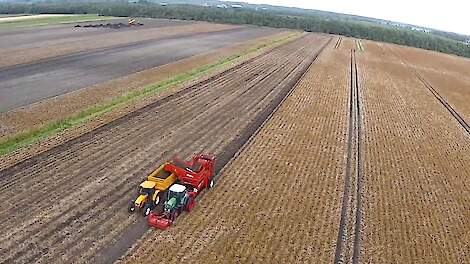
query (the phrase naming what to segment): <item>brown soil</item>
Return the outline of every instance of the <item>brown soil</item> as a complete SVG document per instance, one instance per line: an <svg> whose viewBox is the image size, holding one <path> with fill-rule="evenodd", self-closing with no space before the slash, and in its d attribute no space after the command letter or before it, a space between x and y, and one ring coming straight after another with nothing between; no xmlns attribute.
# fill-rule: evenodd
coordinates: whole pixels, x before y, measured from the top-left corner
<svg viewBox="0 0 470 264"><path fill-rule="evenodd" d="M186 72L199 67L216 62L220 59L239 53L247 49L268 43L274 39L282 38L292 33L290 32L282 32L267 37L263 37L210 52L198 55L169 64L146 70L104 83L96 85L34 104L24 108L19 109L6 113L0 114L0 140L5 139L19 133L50 122L59 121L79 113L84 110L92 106L108 102L119 96L135 90L141 89L146 86L167 79L180 73ZM162 95L167 94L165 91Z"/></svg>
<svg viewBox="0 0 470 264"><path fill-rule="evenodd" d="M469 211L470 205L470 152L469 135L454 119L449 113L418 80L409 67L403 64L393 53L376 43L367 43L364 55L358 57L363 95L364 107L364 211L361 263L466 263L470 257L470 249L467 244L470 239Z"/></svg>
<svg viewBox="0 0 470 264"><path fill-rule="evenodd" d="M463 118L470 122L470 61L465 58L428 51L391 45L386 46L390 48L402 59L414 68L437 90L439 94L461 114Z"/></svg>
<svg viewBox="0 0 470 264"><path fill-rule="evenodd" d="M157 262L162 263L328 263L333 262L340 213L344 168L346 164L346 144L348 121L349 65L349 52L334 48L333 40L329 46L315 62L290 95L247 147L222 173L216 187L204 196L193 212L178 219L176 225L163 232L156 230L147 233L126 256L125 263Z"/></svg>
<svg viewBox="0 0 470 264"><path fill-rule="evenodd" d="M176 153L185 156L202 151L218 155L231 147L251 124L258 124L262 115L290 90L292 84L313 60L316 53L328 39L311 34L260 56L196 85L170 95L90 133L0 172L1 196L10 198L1 204L0 227L3 231L0 242L0 262L76 262L91 261L96 253L111 245L139 220L139 226L143 225L140 214L129 215L126 208L134 195L137 185L143 177L160 163ZM17 201L34 201L34 206L18 206Z"/></svg>
<svg viewBox="0 0 470 264"><path fill-rule="evenodd" d="M176 36L185 36L193 34L218 31L236 28L240 26L216 24L200 22L196 22L188 25L182 25L176 24L175 26L162 28L160 27L153 27L149 28L145 27L139 28L132 30L121 31L107 30L98 35L89 29L84 28L80 29L74 28L70 26L70 31L84 31L86 34L78 34L79 36L72 35L66 38L62 38L40 41L31 41L27 43L2 48L1 53L2 59L0 62L0 68L15 65L29 63L39 60L74 53L133 43L144 41L163 39Z"/></svg>

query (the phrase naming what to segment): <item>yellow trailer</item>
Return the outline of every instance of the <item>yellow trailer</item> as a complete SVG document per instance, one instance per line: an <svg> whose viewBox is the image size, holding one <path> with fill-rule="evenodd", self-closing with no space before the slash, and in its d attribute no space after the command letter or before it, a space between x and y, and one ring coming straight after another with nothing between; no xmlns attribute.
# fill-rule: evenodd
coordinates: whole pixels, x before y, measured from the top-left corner
<svg viewBox="0 0 470 264"><path fill-rule="evenodd" d="M164 168L167 163L164 163L149 175L148 175L146 180L140 184L137 198L130 203L129 212L134 212L138 208L143 208L143 215L146 216L150 213L152 209L160 203L160 199L161 193L165 192L172 184L176 182L177 176L172 173L165 170Z"/></svg>

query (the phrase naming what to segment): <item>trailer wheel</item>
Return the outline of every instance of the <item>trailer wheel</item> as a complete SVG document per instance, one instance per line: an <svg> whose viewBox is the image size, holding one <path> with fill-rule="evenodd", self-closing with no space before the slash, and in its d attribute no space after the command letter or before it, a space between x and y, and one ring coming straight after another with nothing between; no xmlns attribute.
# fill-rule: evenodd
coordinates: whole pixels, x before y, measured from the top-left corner
<svg viewBox="0 0 470 264"><path fill-rule="evenodd" d="M172 222L174 222L177 216L177 210L174 210L174 211L170 213L169 217Z"/></svg>
<svg viewBox="0 0 470 264"><path fill-rule="evenodd" d="M143 214L144 216L148 216L150 213L152 208L151 207L150 203L146 203L143 209Z"/></svg>
<svg viewBox="0 0 470 264"><path fill-rule="evenodd" d="M129 213L133 213L135 210L136 209L135 206L134 202L132 202L128 209Z"/></svg>
<svg viewBox="0 0 470 264"><path fill-rule="evenodd" d="M215 180L214 179L210 179L212 180L209 182L209 188L213 188L215 184Z"/></svg>

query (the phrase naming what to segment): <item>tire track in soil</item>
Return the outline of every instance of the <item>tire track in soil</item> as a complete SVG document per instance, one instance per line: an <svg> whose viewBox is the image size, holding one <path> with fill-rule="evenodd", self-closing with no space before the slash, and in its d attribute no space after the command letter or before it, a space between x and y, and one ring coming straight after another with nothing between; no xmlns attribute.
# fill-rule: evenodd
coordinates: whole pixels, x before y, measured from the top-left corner
<svg viewBox="0 0 470 264"><path fill-rule="evenodd" d="M16 251L16 253L12 252L14 257L19 257L26 262L33 259L52 260L51 256L61 257L62 252L57 250L52 249L61 246L61 250L68 251L70 246L74 253L69 258L76 258L85 253L84 249L89 251L91 244L95 249L100 247L94 244L100 241L93 241L93 237L101 238L101 242L113 240L113 238L106 237L106 233L115 232L115 237L119 237L119 233L134 222L135 217L129 217L126 212L122 213L122 205L127 203L130 199L130 195L124 195L134 188L139 179L136 179L138 175L142 176L144 171L148 171L156 162L156 158L170 157L169 156L173 149L180 149L185 151L184 155L189 155L191 151L189 146L195 147L191 142L201 140L201 144L214 136L207 124L214 123L220 127L220 131L224 132L223 127L232 122L232 130L236 136L222 136L219 141L206 147L214 149L223 148L219 145L234 143L244 132L241 132L243 127L240 123L247 122L250 124L255 119L250 120L250 116L260 116L256 113L262 112L263 108L257 101L263 102L264 105L271 105L278 98L282 97L282 91L291 84L284 83L282 87L274 85L280 81L276 78L284 79L286 83L292 81L292 71L295 71L295 78L297 78L299 67L299 62L305 58L305 54L312 49L310 42L319 42L320 38L303 39L273 50L257 58L267 56L267 61L275 61L264 66L268 67L281 69L277 71L250 71L245 71L245 75L249 75L247 79L243 78L234 73L232 77L236 80L249 81L254 84L245 91L240 93L235 88L235 94L231 89L233 98L241 97L238 100L226 101L219 99L224 97L226 91L220 91L222 94L216 97L212 97L217 103L212 105L213 108L212 113L219 113L211 116L211 111L205 112L199 119L197 115L194 122L187 126L196 127L200 124L196 121L207 121L204 126L207 130L200 130L196 135L190 135L186 138L179 138L176 132L175 133L162 131L166 133L165 138L154 144L147 144L140 142L146 138L151 139L155 131L163 128L148 129L144 135L139 134L148 126L155 123L155 119L149 118L155 115L155 109L161 106L164 109L165 104L173 105L182 95L187 94L190 99L194 97L202 97L207 98L206 93L176 93L181 95L180 96L172 96L164 102L159 101L151 106L148 106L131 114L126 117L111 123L80 138L71 141L54 149L27 161L0 172L0 181L7 179L23 178L23 180L28 179L33 183L38 180L40 175L35 175L32 177L27 174L22 174L22 169L28 169L31 165L44 163L51 167L56 163L58 164L63 163L61 169L67 172L67 166L75 165L75 163L80 163L80 159L67 161L69 155L73 156L84 147L94 145L97 150L104 145L109 144L100 153L108 159L108 162L102 162L108 165L119 164L124 164L111 171L105 171L106 166L87 174L89 171L94 169L72 172L73 175L64 174L64 178L69 177L69 180L80 181L84 182L88 181L98 174L103 173L98 180L98 189L93 182L78 189L77 196L71 194L63 198L69 202L69 207L65 206L64 210L60 212L48 222L48 212L46 212L38 217L28 228L33 230L21 230L22 228L18 227L20 234L9 239L17 239L24 242L19 244L18 247L11 247L5 251L5 240L2 244L2 256L11 251ZM108 180L112 180L113 174L118 172L120 177L114 176L114 184L111 189L106 188L102 189L100 194L93 192L93 188L100 190L99 183ZM247 112L239 122L236 118L240 116L239 109L247 102L252 102L251 111ZM197 107L184 112L184 103L180 109L172 109L173 111L163 112L170 116L180 110L189 115L197 111ZM210 83L218 80L218 78L211 78L210 80L202 83L214 91L224 88L215 89ZM258 65L254 59L237 68L244 68L253 69L250 66ZM122 126L126 128L131 127L133 129L125 133L126 129L119 130L123 133L118 133L114 136L113 129ZM231 112L232 117L220 109L231 102ZM104 140L106 136L99 133L104 133L110 137L100 143L93 140L95 136L103 136ZM181 141L176 143L180 145L172 148L168 142L172 142L171 137L175 137ZM133 138L127 146L121 146L120 141L123 138ZM37 206L52 201L47 201L44 197L39 197ZM286 54L295 54L286 59L279 56L283 51ZM79 157L93 161L94 156L76 155ZM238 85L232 85L237 82L227 81L226 85L234 87L239 89ZM84 207L79 203L82 201L94 201ZM210 104L203 101L199 107L203 109ZM56 155L60 156L50 163L46 160ZM200 83L198 87L190 86L190 90L197 91L201 86ZM272 87L274 88L259 92L263 86ZM51 207L45 211L57 212L57 208ZM48 170L44 173L50 172L49 176L54 176L56 173L52 170ZM84 247L78 246L73 249L73 245L82 243L83 240ZM168 143L162 149L160 146L160 141ZM129 156L135 156L134 160L125 160ZM83 189L87 189L91 193L83 194ZM84 146L80 143L90 141L88 145ZM164 151L155 153L155 149L161 149ZM177 131L184 134L183 128ZM123 222L124 227L116 226ZM141 123L145 123L145 125L134 127ZM50 192L52 188L50 187L45 193ZM62 260L67 259L67 256L62 256ZM14 260L15 258L10 257L6 260ZM283 59L289 63L282 64ZM15 174L15 177L10 177L11 173ZM11 187L7 187L4 191L8 191ZM78 197L78 201L74 201L74 197ZM217 76L224 77L224 73ZM22 226L15 222L15 226ZM84 241L87 237L88 235L89 241ZM10 240L10 244L17 244ZM133 226L142 226L135 223ZM74 149L76 143L79 147ZM150 155L147 153L153 153L157 155ZM136 162L136 160L144 160L141 162ZM121 154L124 150L126 155ZM205 120L207 116L212 117ZM63 153L70 151L67 155ZM227 70L228 73L234 71ZM30 214L32 218L35 214ZM28 252L23 252L23 250L28 250ZM199 149L204 148L200 145ZM86 224L88 221L93 223ZM49 186L43 186L47 189ZM267 100L260 99L260 97ZM43 244L50 244L45 246ZM246 99L252 99L251 101ZM82 160L82 166L84 165ZM39 238L43 239L35 240ZM52 248L48 250L48 247ZM128 176L122 177L124 175ZM41 241L41 243L36 242Z"/></svg>
<svg viewBox="0 0 470 264"><path fill-rule="evenodd" d="M446 108L446 109L455 119L470 136L470 126L466 120L448 103L426 79L420 74L416 68L412 66L407 62L404 61L400 56L396 54L393 50L389 49L392 54L396 57L405 65L406 65L415 76L433 95L439 102L442 106Z"/></svg>
<svg viewBox="0 0 470 264"><path fill-rule="evenodd" d="M340 48L342 41L343 37L338 37L338 38L334 46L335 50L336 49Z"/></svg>
<svg viewBox="0 0 470 264"><path fill-rule="evenodd" d="M338 231L334 261L335 264L344 263L351 263L355 264L359 263L361 247L362 207L363 178L362 149L362 128L363 124L362 117L362 106L359 81L358 76L358 68L356 58L356 52L354 48L350 52L351 59L350 64L350 75L349 121L346 168L345 169L344 187L341 211L341 216Z"/></svg>

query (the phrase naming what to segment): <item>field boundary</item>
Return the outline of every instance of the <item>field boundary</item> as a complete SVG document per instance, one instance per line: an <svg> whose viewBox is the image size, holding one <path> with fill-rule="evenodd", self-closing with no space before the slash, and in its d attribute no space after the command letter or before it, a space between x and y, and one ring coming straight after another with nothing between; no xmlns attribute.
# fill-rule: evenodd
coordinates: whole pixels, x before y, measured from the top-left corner
<svg viewBox="0 0 470 264"><path fill-rule="evenodd" d="M337 264L349 262L349 254L347 242L351 243L348 238L351 236L348 232L348 223L354 220L354 237L352 243L352 263L355 264L359 263L359 259L361 246L362 206L363 178L362 149L362 105L360 93L360 88L358 74L358 69L356 57L356 50L352 49L350 52L350 85L349 108L349 118L347 148L347 154L341 210L341 215L338 229L338 233L335 252L334 263ZM355 194L351 191L352 185L355 185ZM349 211L354 211L354 216L348 214Z"/></svg>
<svg viewBox="0 0 470 264"><path fill-rule="evenodd" d="M132 103L140 99L144 99L175 86L183 86L187 83L194 81L204 75L216 74L196 83L207 82L233 69L232 65L239 63L233 67L237 68L253 60L255 57L260 56L266 52L281 45L299 38L300 34L293 33L285 37L271 41L222 59L212 64L205 65L188 72L182 73L163 81L146 86L141 90L128 93L114 99L110 102L91 107L72 117L62 121L50 123L36 129L19 134L0 143L0 157L26 146L40 141L71 128L77 127L106 114L118 108ZM132 113L142 111L149 107L152 103L125 115L109 123L96 128L95 130L108 125ZM162 100L168 100L167 97L174 96L174 94L183 92L185 90L189 90L197 84L193 83L186 87L155 102ZM261 51L261 53L250 59L243 61L246 57Z"/></svg>

